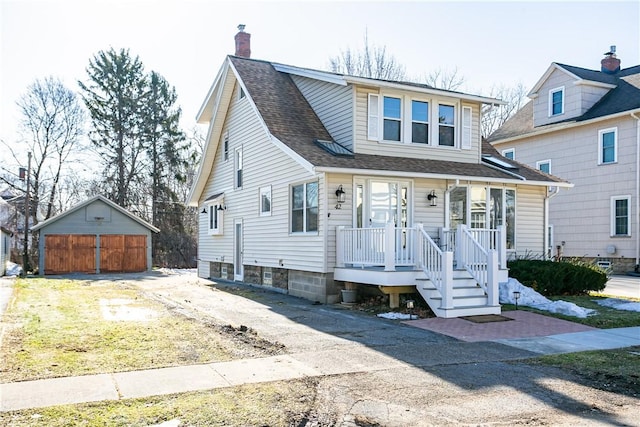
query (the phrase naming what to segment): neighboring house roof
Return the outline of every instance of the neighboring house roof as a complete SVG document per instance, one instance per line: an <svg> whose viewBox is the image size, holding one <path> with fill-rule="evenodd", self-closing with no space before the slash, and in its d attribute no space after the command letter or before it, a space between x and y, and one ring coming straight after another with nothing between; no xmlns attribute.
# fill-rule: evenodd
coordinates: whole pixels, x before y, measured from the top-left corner
<svg viewBox="0 0 640 427"><path fill-rule="evenodd" d="M98 200L103 202L119 212L152 231L156 233L160 232L160 229L134 215L130 212L115 203L100 195L98 195L76 205L65 211L38 224L31 228L32 231L36 231L67 216L68 215L81 209L89 205Z"/></svg>
<svg viewBox="0 0 640 427"><path fill-rule="evenodd" d="M313 141L318 140L332 141L332 137L287 72L277 70L296 69L296 67L290 67L265 61L229 56L230 69L236 72L236 76L247 93L268 131L273 136L299 158L304 160L317 171L350 172L366 172L371 174L379 171L389 174L405 174L413 176L470 179L486 179L522 182L524 180L543 185L569 184L565 181L518 163L515 169L507 170L483 163L470 163L355 153L351 156L335 156ZM391 84L402 86L407 90L415 90L417 86L425 90L434 90L428 86L350 77L344 76L346 80L357 82L379 87ZM189 205L197 204L209 173L202 167L207 164L204 160L189 198ZM217 104L210 99L216 91L212 87L199 115L207 120L215 116L215 112L206 110ZM501 103L497 100L469 95L467 99L479 102ZM511 162L496 152L491 154L499 157L507 162ZM324 73L334 78L338 75L317 71L317 75ZM225 79L218 76L216 80L223 85ZM310 73L314 70L298 69ZM205 155L211 155L205 147ZM207 140L207 144L215 143Z"/></svg>
<svg viewBox="0 0 640 427"><path fill-rule="evenodd" d="M574 118L536 127L533 126L533 101L530 101L487 139L491 142L525 136L535 133L543 133L578 125L586 121L606 119L617 115L640 111L640 66L631 67L620 71L614 75L592 70L561 64L553 63L552 67L566 71L580 80L611 85L611 90L582 115ZM551 73L547 72L538 82L531 93L535 94L546 78Z"/></svg>

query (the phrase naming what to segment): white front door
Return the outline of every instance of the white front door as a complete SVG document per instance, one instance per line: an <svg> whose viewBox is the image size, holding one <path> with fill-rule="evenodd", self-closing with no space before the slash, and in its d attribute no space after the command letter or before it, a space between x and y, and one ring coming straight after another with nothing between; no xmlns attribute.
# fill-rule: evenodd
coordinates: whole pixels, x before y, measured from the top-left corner
<svg viewBox="0 0 640 427"><path fill-rule="evenodd" d="M243 281L243 230L242 219L236 219L234 222L234 281Z"/></svg>

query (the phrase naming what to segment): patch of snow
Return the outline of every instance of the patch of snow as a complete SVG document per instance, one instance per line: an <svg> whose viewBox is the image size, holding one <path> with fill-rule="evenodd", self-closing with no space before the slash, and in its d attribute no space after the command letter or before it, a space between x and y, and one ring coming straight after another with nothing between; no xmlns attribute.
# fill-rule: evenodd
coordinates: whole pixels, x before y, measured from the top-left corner
<svg viewBox="0 0 640 427"><path fill-rule="evenodd" d="M383 313L377 314L377 316L382 318L394 320L409 320L411 319L411 315L409 314L393 312L389 312L387 313ZM416 318L415 314L413 317Z"/></svg>
<svg viewBox="0 0 640 427"><path fill-rule="evenodd" d="M131 305L135 303L135 300L125 299L100 299L100 306L103 317L105 320L116 321L149 321L159 316L156 311L143 307L136 307Z"/></svg>
<svg viewBox="0 0 640 427"><path fill-rule="evenodd" d="M580 307L573 303L562 301L551 301L531 288L523 285L514 278L509 278L508 282L504 283L500 283L499 296L499 303L517 304L514 296L515 291L520 292L520 296L517 302L519 306L526 306L553 313L566 315L581 318L585 318L590 315L595 314L595 310Z"/></svg>
<svg viewBox="0 0 640 427"><path fill-rule="evenodd" d="M7 260L5 274L8 276L19 276L22 272L22 267L19 265L15 263L8 261Z"/></svg>
<svg viewBox="0 0 640 427"><path fill-rule="evenodd" d="M627 300L615 298L609 298L605 299L599 300L594 300L597 304L601 306L613 308L619 310L640 312L640 302L632 302Z"/></svg>

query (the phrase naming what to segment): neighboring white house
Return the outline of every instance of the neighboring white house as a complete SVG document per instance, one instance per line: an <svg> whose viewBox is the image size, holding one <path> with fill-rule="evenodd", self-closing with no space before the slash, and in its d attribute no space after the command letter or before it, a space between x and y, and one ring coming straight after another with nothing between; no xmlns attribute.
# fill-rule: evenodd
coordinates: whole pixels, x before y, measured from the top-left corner
<svg viewBox="0 0 640 427"><path fill-rule="evenodd" d="M11 246L11 240L13 233L9 230L4 227L0 226L0 276L2 276L6 273L7 264L10 260Z"/></svg>
<svg viewBox="0 0 640 427"><path fill-rule="evenodd" d="M531 101L526 105L488 139L496 149L506 156L568 180L576 186L572 190L561 192L549 202L549 225L550 245L547 256L583 257L613 268L617 272L633 270L640 260L640 65L620 70L620 62L613 47L602 60L600 72L553 62L529 94Z"/></svg>
<svg viewBox="0 0 640 427"><path fill-rule="evenodd" d="M490 98L435 89L426 85L361 78L249 59L249 34L242 31L236 35L236 43L246 47L226 58L197 116L198 122L209 125L202 161L188 201L200 211L198 275L205 278L236 280L272 288L314 301L337 303L345 283L374 286L391 295L390 303L397 306L400 293L419 291L437 315L446 317L500 312L497 296L498 280L506 280L506 257L545 251L546 207L549 187L570 187L567 182L504 158L480 139L481 106L501 102ZM468 286L453 288L454 279Z"/></svg>

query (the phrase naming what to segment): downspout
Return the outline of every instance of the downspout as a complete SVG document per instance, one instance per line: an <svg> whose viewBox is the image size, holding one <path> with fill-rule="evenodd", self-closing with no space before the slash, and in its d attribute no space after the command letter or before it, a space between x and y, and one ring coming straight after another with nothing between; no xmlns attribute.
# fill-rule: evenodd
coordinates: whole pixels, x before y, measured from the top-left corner
<svg viewBox="0 0 640 427"><path fill-rule="evenodd" d="M636 225L635 229L636 239L636 246L635 267L636 271L640 262L640 117L636 116L636 113L631 113L631 117L636 119L636 185L636 193L635 197L636 201L635 219Z"/></svg>
<svg viewBox="0 0 640 427"><path fill-rule="evenodd" d="M545 260L549 258L547 253L547 249L549 246L549 235L548 231L549 227L549 200L554 197L558 194L560 190L560 186L555 186L553 193L548 191L552 188L547 186L547 194L544 200L544 234L543 238L544 250L544 258Z"/></svg>

